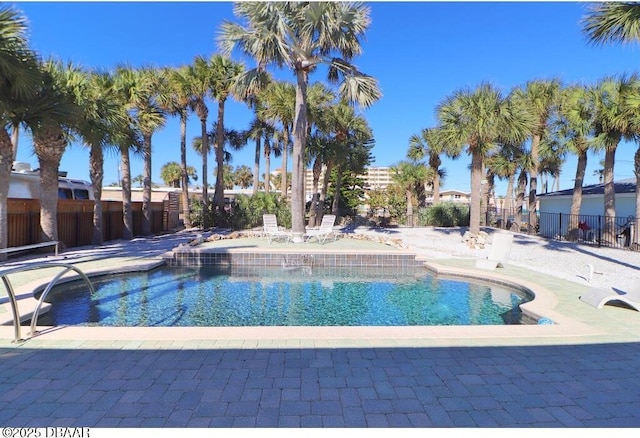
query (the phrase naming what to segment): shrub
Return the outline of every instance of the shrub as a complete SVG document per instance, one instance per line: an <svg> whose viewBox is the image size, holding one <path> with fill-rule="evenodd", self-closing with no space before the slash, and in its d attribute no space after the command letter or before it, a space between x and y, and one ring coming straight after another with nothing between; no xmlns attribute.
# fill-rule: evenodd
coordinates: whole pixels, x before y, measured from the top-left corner
<svg viewBox="0 0 640 438"><path fill-rule="evenodd" d="M469 207L465 205L461 205L447 202L442 202L429 207L420 209L418 212L418 226L456 227L459 226L469 226Z"/></svg>

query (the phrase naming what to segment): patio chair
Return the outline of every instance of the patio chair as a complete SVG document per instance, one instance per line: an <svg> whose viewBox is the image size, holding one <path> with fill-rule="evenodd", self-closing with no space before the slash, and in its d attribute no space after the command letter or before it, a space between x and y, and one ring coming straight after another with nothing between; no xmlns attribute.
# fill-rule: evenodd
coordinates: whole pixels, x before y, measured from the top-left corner
<svg viewBox="0 0 640 438"><path fill-rule="evenodd" d="M324 215L320 227L316 229L307 230L305 234L306 242L310 241L313 237L320 243L323 245L329 235L333 234L335 242L337 235L333 229L335 223L336 217L335 215Z"/></svg>
<svg viewBox="0 0 640 438"><path fill-rule="evenodd" d="M285 242L289 242L291 239L291 233L281 229L278 227L276 215L274 214L263 214L263 233L267 238L269 245L273 241L280 238L285 240Z"/></svg>
<svg viewBox="0 0 640 438"><path fill-rule="evenodd" d="M511 249L514 235L505 233L495 233L493 236L489 253L486 259L477 260L476 265L477 268L494 270L498 267L504 267L508 259Z"/></svg>
<svg viewBox="0 0 640 438"><path fill-rule="evenodd" d="M639 312L640 310L640 284L636 284L632 289L627 292L622 291L615 288L604 289L596 288L591 289L586 293L580 297L580 300L592 306L597 309L602 309L606 303L619 302L623 303Z"/></svg>

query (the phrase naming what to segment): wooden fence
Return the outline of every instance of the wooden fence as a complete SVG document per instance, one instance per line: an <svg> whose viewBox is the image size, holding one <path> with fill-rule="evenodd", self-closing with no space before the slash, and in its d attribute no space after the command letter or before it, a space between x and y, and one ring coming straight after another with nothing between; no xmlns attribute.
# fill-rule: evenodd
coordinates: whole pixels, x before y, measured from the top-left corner
<svg viewBox="0 0 640 438"><path fill-rule="evenodd" d="M91 240L93 228L93 214L94 200L64 200L60 199L58 203L57 221L58 225L58 240L64 243L64 248L87 245L91 244ZM12 199L7 200L8 218L8 247L22 246L40 242L40 204L38 199ZM175 228L178 224L178 213L176 200L169 199L162 202L151 202L151 233L155 234ZM124 230L123 222L122 201L102 201L103 217L103 241L121 239ZM142 202L132 202L133 222L133 235L141 235L142 213Z"/></svg>

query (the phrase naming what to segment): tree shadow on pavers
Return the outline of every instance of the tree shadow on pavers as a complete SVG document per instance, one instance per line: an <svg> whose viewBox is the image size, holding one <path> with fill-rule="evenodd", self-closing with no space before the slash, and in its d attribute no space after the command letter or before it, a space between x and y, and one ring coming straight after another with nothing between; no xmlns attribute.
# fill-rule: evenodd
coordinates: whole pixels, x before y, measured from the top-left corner
<svg viewBox="0 0 640 438"><path fill-rule="evenodd" d="M115 427L126 419L136 418L142 427L272 427L285 426L308 427L571 427L640 427L640 343L540 346L349 348L244 348L194 349L189 347L160 349L108 348L62 348L30 347L28 341L21 346L0 349L2 398L7 407L0 412L0 423L13 427L47 427L54 423L60 427ZM334 393L336 397L324 398L322 393Z"/></svg>

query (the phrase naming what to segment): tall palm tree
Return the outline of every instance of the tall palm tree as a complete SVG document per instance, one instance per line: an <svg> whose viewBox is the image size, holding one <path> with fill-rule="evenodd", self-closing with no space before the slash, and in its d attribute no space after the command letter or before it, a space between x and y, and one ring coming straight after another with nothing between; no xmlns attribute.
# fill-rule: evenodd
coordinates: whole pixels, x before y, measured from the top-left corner
<svg viewBox="0 0 640 438"><path fill-rule="evenodd" d="M235 62L224 56L217 54L212 56L209 62L211 76L211 93L218 103L218 109L216 127L215 141L214 145L217 168L217 175L213 201L216 208L221 212L224 208L224 148L225 138L224 123L225 105L229 96L237 96L241 93L240 89L239 78L244 72L244 68L243 64Z"/></svg>
<svg viewBox="0 0 640 438"><path fill-rule="evenodd" d="M517 88L513 93L513 97L519 104L527 106L529 110L535 117L535 123L530 132L531 138L531 153L534 165L530 171L529 190L529 231L531 232L536 229L537 223L537 217L536 213L537 205L537 178L539 170L540 150L540 144L548 134L550 120L557 106L561 88L560 80L554 79L549 80L538 80L530 81L522 88Z"/></svg>
<svg viewBox="0 0 640 438"><path fill-rule="evenodd" d="M456 156L457 151L453 150L447 144L442 142L438 136L439 132L436 128L422 129L420 134L413 134L409 140L409 150L406 156L415 161L419 161L427 157L429 168L432 170L426 174L430 177L427 183L432 186L433 200L434 204L439 202L439 197L440 179L442 171L440 167L442 163L440 156L444 154L452 158Z"/></svg>
<svg viewBox="0 0 640 438"><path fill-rule="evenodd" d="M634 140L638 132L638 119L637 112L630 103L638 100L638 76L632 75L618 78L608 77L601 80L597 85L595 91L595 109L594 134L600 144L604 145L605 152L604 173L604 203L605 223L603 237L606 242L615 242L616 227L615 220L616 213L614 176L615 156L618 144L622 139L629 140Z"/></svg>
<svg viewBox="0 0 640 438"><path fill-rule="evenodd" d="M122 77L122 81L127 82L126 87L128 94L128 107L136 120L137 126L142 136L143 142L142 152L144 165L143 174L143 194L142 211L143 215L141 229L141 235L151 235L152 150L152 136L158 130L164 127L166 120L166 115L158 101L158 90L162 88L162 78L158 71L152 68L131 69L120 67L117 73Z"/></svg>
<svg viewBox="0 0 640 438"><path fill-rule="evenodd" d="M412 220L413 216L413 203L412 201L415 188L417 184L424 184L425 179L426 177L427 169L423 162L413 161L402 161L397 165L391 167L393 181L401 187L405 192L407 205L406 208L407 221Z"/></svg>
<svg viewBox="0 0 640 438"><path fill-rule="evenodd" d="M66 65L57 61L49 60L42 64L42 81L37 94L31 105L32 113L27 122L28 127L32 134L35 151L38 158L40 171L40 224L42 241L49 241L58 240L57 219L58 187L58 174L60 161L73 131L76 127L81 113L77 99L79 87L83 86L86 76L78 67L71 64Z"/></svg>
<svg viewBox="0 0 640 438"><path fill-rule="evenodd" d="M630 43L640 41L640 5L636 2L613 2L609 3L598 3L591 6L587 15L583 20L583 30L587 35L590 41L597 44L604 43ZM640 217L640 182L640 144L639 144L634 161L634 173L636 176L636 218ZM640 242L636 231L634 244ZM632 105L636 105L635 101Z"/></svg>
<svg viewBox="0 0 640 438"><path fill-rule="evenodd" d="M472 157L471 168L470 229L471 233L477 234L480 229L481 184L484 158L489 152L495 148L498 142L517 143L525 140L533 125L533 118L526 108L503 96L501 92L490 84L483 83L473 91L469 90L459 90L439 104L437 108L439 127L444 142L458 148L466 147L467 151Z"/></svg>
<svg viewBox="0 0 640 438"><path fill-rule="evenodd" d="M122 110L121 103L118 99L112 75L102 72L92 72L87 77L78 93L78 103L81 108L81 116L78 122L77 131L82 140L90 148L89 161L90 175L94 197L94 206L92 240L92 244L99 245L103 243L102 211L101 197L104 171L104 150L112 141L113 133L126 127L127 119Z"/></svg>
<svg viewBox="0 0 640 438"><path fill-rule="evenodd" d="M187 228L191 227L189 191L188 185L189 181L189 167L187 163L186 152L186 131L189 111L194 109L194 94L192 77L189 74L189 69L186 65L175 69L169 67L163 71L167 78L166 84L169 88L159 95L161 105L170 115L178 115L180 118L180 167L181 171L180 180L184 223Z"/></svg>
<svg viewBox="0 0 640 438"><path fill-rule="evenodd" d="M35 94L40 78L40 73L36 56L27 46L27 31L26 18L13 9L7 6L0 6L0 120L2 124L0 131L0 248L6 248L8 243L7 200L12 165L16 155L17 140L13 140L5 127L11 125L14 133L18 132L17 126L25 122L26 115L24 111L16 111L17 108L21 109L25 108L25 102L29 101ZM0 254L0 260L5 258L6 254Z"/></svg>
<svg viewBox="0 0 640 438"><path fill-rule="evenodd" d="M193 87L194 110L200 121L201 129L201 133L200 137L202 140L201 150L202 164L202 202L203 212L209 212L208 177L209 136L207 134L207 127L208 109L206 100L210 93L212 85L211 72L210 66L208 60L202 56L196 56L193 65L189 65L188 75ZM210 227L209 219L209 214L204 214L202 221L204 230Z"/></svg>
<svg viewBox="0 0 640 438"><path fill-rule="evenodd" d="M593 132L594 113L595 111L593 90L585 86L570 86L562 91L559 109L559 115L557 127L557 131L567 151L577 156L578 160L575 174L570 213L571 220L569 228L569 237L576 240L578 231L578 217L580 213L582 201L582 191L587 164L587 153L592 146L589 138Z"/></svg>
<svg viewBox="0 0 640 438"><path fill-rule="evenodd" d="M257 61L258 71L270 65L289 68L296 74L296 111L294 119L292 162L292 226L294 233L305 233L304 202L305 150L308 133L307 104L307 91L309 76L320 64L328 65L328 78L332 83L343 79L339 89L341 94L347 101L368 107L381 97L376 80L358 71L350 62L356 56L362 53L361 40L370 23L369 9L361 3L331 2L242 2L234 4L234 14L245 21L247 26L227 21L223 23L219 40L223 53L229 55L236 47ZM247 79L256 73L247 73Z"/></svg>
<svg viewBox="0 0 640 438"><path fill-rule="evenodd" d="M253 195L257 193L259 186L259 178L260 158L262 154L262 140L264 136L266 127L267 125L265 121L256 116L251 122L249 128L246 132L247 140L251 139L255 141L254 167L252 188L253 190Z"/></svg>
<svg viewBox="0 0 640 438"><path fill-rule="evenodd" d="M502 144L497 151L489 156L486 163L487 168L491 169L492 174L501 179L507 179L507 187L502 208L503 216L505 212L511 213L513 206L513 195L515 180L515 176L519 167L519 156L523 153L522 149L522 145ZM503 217L503 221L507 219Z"/></svg>
<svg viewBox="0 0 640 438"><path fill-rule="evenodd" d="M262 117L275 123L279 123L282 129L282 133L281 137L283 141L282 152L281 192L281 196L286 199L288 185L287 178L288 158L289 142L293 128L293 124L295 116L295 100L296 92L294 84L286 82L278 81L269 83L265 88L263 94L263 98L264 104L261 109L261 113Z"/></svg>

